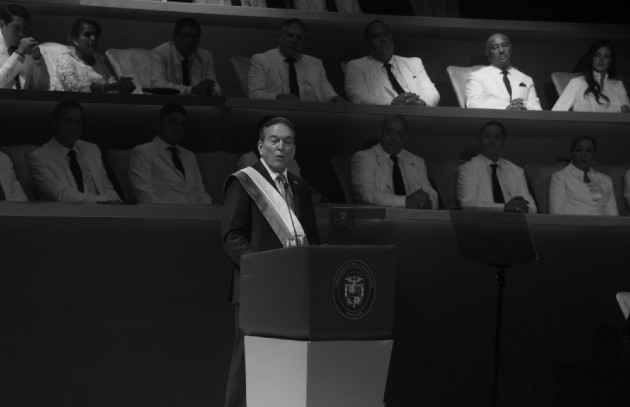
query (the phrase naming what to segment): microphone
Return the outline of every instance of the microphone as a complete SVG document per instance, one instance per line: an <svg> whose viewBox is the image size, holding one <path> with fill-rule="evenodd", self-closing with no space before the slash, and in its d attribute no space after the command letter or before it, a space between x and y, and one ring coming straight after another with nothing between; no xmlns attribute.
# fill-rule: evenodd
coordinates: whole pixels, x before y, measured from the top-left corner
<svg viewBox="0 0 630 407"><path fill-rule="evenodd" d="M289 214L293 228L296 245L296 246L300 246L301 245L299 239L298 241L298 237L293 218L291 208L288 201L288 197L291 192L289 187L288 182L283 180L284 190L285 188L285 193L284 198L287 205L288 211L289 209Z"/></svg>

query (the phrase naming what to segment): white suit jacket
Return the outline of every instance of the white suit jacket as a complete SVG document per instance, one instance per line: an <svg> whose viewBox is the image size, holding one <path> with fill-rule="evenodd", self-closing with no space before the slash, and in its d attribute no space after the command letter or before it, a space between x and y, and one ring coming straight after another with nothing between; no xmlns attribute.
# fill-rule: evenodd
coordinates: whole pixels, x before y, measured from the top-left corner
<svg viewBox="0 0 630 407"><path fill-rule="evenodd" d="M75 143L74 149L77 153L77 158L82 168L84 177L84 184L87 188L88 182L92 181L96 193L80 192L77 187L75 180L69 166L67 156L69 149L63 146L53 138L28 156L28 164L31 177L40 199L48 201L75 202L82 203L111 201L120 199L108 178L103 164L100 150L97 145L80 140Z"/></svg>
<svg viewBox="0 0 630 407"><path fill-rule="evenodd" d="M379 143L371 148L357 152L351 158L351 179L357 201L374 205L396 207L405 207L405 196L395 195L392 175L393 163L389 155L383 149ZM398 160L407 194L411 194L421 188L430 196L434 210L438 205L438 194L431 186L428 179L426 167L423 159L403 149L398 155Z"/></svg>
<svg viewBox="0 0 630 407"><path fill-rule="evenodd" d="M493 161L480 154L460 166L458 171L456 185L457 199L462 207L486 207L504 209L504 204L494 202L491 176L492 170L490 165ZM537 213L535 202L528 189L526 179L522 168L501 157L498 162L497 175L506 203L517 196L521 196L528 201L529 213Z"/></svg>
<svg viewBox="0 0 630 407"><path fill-rule="evenodd" d="M161 88L171 88L179 90L181 95L190 95L192 86L196 85L204 79L210 79L215 81L214 91L217 95L221 95L221 88L217 80L214 68L212 52L199 48L189 57L189 69L191 86L184 86L181 62L183 58L174 45L173 41L169 41L153 49L151 53L151 86Z"/></svg>
<svg viewBox="0 0 630 407"><path fill-rule="evenodd" d="M253 55L250 61L250 68L248 74L248 83L249 97L253 99L275 99L278 94L290 94L288 66L277 47L264 53ZM300 93L300 99L304 101L327 102L337 95L327 78L322 61L314 57L302 54L295 65Z"/></svg>
<svg viewBox="0 0 630 407"><path fill-rule="evenodd" d="M392 86L382 62L376 60L369 55L355 60L349 61L346 68L345 83L346 94L353 103L362 104L387 105L391 104L392 99L398 95ZM420 98L426 102L427 106L437 106L440 96L434 85L431 81L419 57L406 58L394 55L390 61L393 73L399 83L405 91L418 94Z"/></svg>
<svg viewBox="0 0 630 407"><path fill-rule="evenodd" d="M489 65L471 73L466 84L466 107L471 108L505 109L510 103L510 95L503 81L503 75L499 68ZM533 79L513 67L510 67L508 76L512 90L512 99L521 98L526 102L526 108L529 110L542 110L539 99L535 90Z"/></svg>
<svg viewBox="0 0 630 407"><path fill-rule="evenodd" d="M593 199L588 184L583 182L583 172L571 164L552 175L549 187L549 206L551 214L597 215L605 215L618 216L618 210L611 178L606 175L596 171L591 168L588 173L590 180L601 187L603 194L601 199L596 203Z"/></svg>
<svg viewBox="0 0 630 407"><path fill-rule="evenodd" d="M27 201L28 199L15 175L12 162L8 155L7 155L0 151L0 184L4 192L7 201Z"/></svg>
<svg viewBox="0 0 630 407"><path fill-rule="evenodd" d="M48 90L50 80L48 71L43 56L36 62L30 55L26 55L23 61L17 53L14 53L10 56L3 36L0 31L0 88L13 89L15 86L15 77L19 75L22 89L31 90Z"/></svg>
<svg viewBox="0 0 630 407"><path fill-rule="evenodd" d="M176 168L173 162L171 151L166 148L171 146L156 135L152 142L137 146L131 152L129 164L129 177L136 198L139 203L190 204L211 204L212 200L205 190L195 154L187 149L177 146L185 172L185 178Z"/></svg>

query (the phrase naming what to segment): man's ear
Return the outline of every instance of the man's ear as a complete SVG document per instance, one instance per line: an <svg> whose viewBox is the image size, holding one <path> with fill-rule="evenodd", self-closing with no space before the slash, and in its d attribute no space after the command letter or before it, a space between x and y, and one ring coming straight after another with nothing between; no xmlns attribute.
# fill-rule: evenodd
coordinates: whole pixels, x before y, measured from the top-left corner
<svg viewBox="0 0 630 407"><path fill-rule="evenodd" d="M261 151L263 146L263 142L259 140L257 143L257 145L258 151L260 156L262 156L262 155Z"/></svg>

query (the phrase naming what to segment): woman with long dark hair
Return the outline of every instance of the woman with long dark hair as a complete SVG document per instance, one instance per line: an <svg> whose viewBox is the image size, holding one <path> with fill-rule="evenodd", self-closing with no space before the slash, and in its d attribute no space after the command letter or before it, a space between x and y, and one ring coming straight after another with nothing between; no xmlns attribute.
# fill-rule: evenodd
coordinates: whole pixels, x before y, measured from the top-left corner
<svg viewBox="0 0 630 407"><path fill-rule="evenodd" d="M587 53L581 60L579 71L583 74L572 79L566 87L553 107L553 111L571 111L607 112L614 113L619 112L630 113L630 105L627 93L622 81L615 79L616 63L615 49L609 39L601 39L594 42Z"/></svg>

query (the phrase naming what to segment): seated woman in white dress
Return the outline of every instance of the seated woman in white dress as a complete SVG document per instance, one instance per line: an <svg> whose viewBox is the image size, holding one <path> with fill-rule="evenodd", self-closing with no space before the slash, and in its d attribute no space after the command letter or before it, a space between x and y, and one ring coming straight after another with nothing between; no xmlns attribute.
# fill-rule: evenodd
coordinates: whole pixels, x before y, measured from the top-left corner
<svg viewBox="0 0 630 407"><path fill-rule="evenodd" d="M551 214L598 215L604 215L619 216L611 178L591 168L596 160L597 146L595 140L588 136L579 136L571 143L571 162L568 166L552 175L549 190L549 206Z"/></svg>
<svg viewBox="0 0 630 407"><path fill-rule="evenodd" d="M580 68L582 75L571 79L551 110L558 111L566 111L570 110L577 111L600 112L619 113L617 112L630 113L630 105L627 93L622 81L615 79L616 67L616 53L610 40L601 39L594 42L586 55L581 59Z"/></svg>
<svg viewBox="0 0 630 407"><path fill-rule="evenodd" d="M62 54L57 58L55 70L56 74L56 81L51 81L51 90L59 90L77 92L87 92L104 93L111 92L130 93L136 90L131 78L122 77L118 81L112 72L105 57L95 52L101 33L101 28L97 21L83 18L79 18L73 23L70 34L70 38L75 48Z"/></svg>

